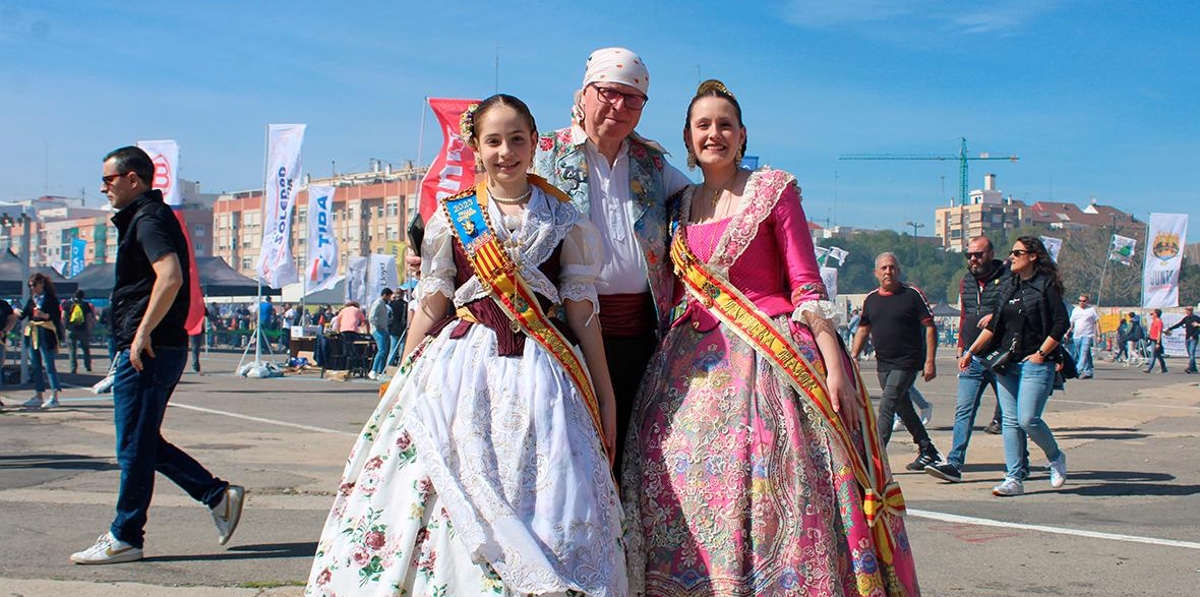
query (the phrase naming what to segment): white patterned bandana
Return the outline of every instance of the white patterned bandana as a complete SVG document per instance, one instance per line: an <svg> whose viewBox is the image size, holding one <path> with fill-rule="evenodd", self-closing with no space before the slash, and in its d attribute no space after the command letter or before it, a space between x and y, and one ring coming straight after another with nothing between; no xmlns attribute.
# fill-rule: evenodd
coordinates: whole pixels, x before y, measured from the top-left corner
<svg viewBox="0 0 1200 597"><path fill-rule="evenodd" d="M598 82L608 82L624 84L637 89L644 95L648 96L649 82L649 73L644 63L637 54L625 48L615 47L595 50L589 57L582 87L586 87L590 84Z"/></svg>

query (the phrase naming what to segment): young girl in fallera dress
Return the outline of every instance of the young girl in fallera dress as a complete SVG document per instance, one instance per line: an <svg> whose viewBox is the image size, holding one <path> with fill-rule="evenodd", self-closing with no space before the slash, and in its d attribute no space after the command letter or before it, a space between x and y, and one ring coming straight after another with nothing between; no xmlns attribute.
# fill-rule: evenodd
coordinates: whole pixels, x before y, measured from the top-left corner
<svg viewBox="0 0 1200 597"><path fill-rule="evenodd" d="M405 352L411 359L394 379L352 451L313 564L306 595L338 596L385 595L626 595L627 585L619 503L609 466L615 428L613 397L600 338L593 281L600 267L597 232L559 192L527 173L537 137L533 118L524 103L510 96L497 94L463 116L463 134L482 162L484 182L470 192L445 201L428 225L422 249L422 274ZM506 261L529 302L500 291L505 281L484 262L486 247L499 247L500 263ZM550 325L523 327L512 314L540 316Z"/></svg>
<svg viewBox="0 0 1200 597"><path fill-rule="evenodd" d="M835 310L821 280L795 179L784 171L766 169L750 172L737 167L747 139L738 102L720 81L703 82L690 105L683 135L691 163L700 165L705 182L685 189L673 227L671 258L681 282L679 293L685 310L665 335L644 379L630 427L622 479L631 595L680 596L698 595L915 596L920 593L902 519L903 501L890 476L862 384L836 335Z"/></svg>

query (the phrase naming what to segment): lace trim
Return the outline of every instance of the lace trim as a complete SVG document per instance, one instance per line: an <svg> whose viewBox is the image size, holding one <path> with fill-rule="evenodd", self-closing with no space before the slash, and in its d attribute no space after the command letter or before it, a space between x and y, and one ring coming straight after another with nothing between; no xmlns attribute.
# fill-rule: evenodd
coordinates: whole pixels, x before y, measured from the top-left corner
<svg viewBox="0 0 1200 597"><path fill-rule="evenodd" d="M810 300L802 303L796 307L791 316L791 320L809 325L810 327L814 327L818 322L813 320L819 320L823 322L836 322L840 313L839 307L833 302L826 300Z"/></svg>
<svg viewBox="0 0 1200 597"><path fill-rule="evenodd" d="M782 192L790 184L795 184L794 176L784 171L764 168L753 172L747 182L743 197L743 201L714 250L711 266L719 272L725 274L756 237L759 227L772 212Z"/></svg>
<svg viewBox="0 0 1200 597"><path fill-rule="evenodd" d="M455 299L456 295L455 289L452 281L434 276L424 276L419 281L414 291L414 300L420 302L425 298L434 294L441 294L449 299Z"/></svg>
<svg viewBox="0 0 1200 597"><path fill-rule="evenodd" d="M593 314L599 314L598 298L598 294L593 283L564 280L561 284L559 291L559 295L562 300L585 301L590 301L593 306Z"/></svg>

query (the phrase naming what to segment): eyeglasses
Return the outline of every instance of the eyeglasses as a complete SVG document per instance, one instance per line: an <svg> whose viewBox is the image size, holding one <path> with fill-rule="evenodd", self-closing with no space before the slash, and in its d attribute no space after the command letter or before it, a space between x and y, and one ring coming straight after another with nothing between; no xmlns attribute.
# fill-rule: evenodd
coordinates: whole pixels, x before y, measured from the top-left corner
<svg viewBox="0 0 1200 597"><path fill-rule="evenodd" d="M102 183L105 185L111 185L114 180L129 173L127 172L123 172L125 173L111 174L113 175L102 176Z"/></svg>
<svg viewBox="0 0 1200 597"><path fill-rule="evenodd" d="M969 252L965 253L965 258L969 260L972 259L978 259L983 260L987 252L981 251L979 252Z"/></svg>
<svg viewBox="0 0 1200 597"><path fill-rule="evenodd" d="M1078 302L1083 303L1089 302L1087 298L1082 298L1082 297L1078 299Z"/></svg>
<svg viewBox="0 0 1200 597"><path fill-rule="evenodd" d="M624 93L613 88L601 87L597 85L593 85L600 100L604 103L610 105L616 105L619 100L623 107L632 110L641 110L645 105L649 98L641 95Z"/></svg>
<svg viewBox="0 0 1200 597"><path fill-rule="evenodd" d="M1020 249L1015 249L1010 251L1010 255L1016 257L1021 257L1032 252L1032 251Z"/></svg>

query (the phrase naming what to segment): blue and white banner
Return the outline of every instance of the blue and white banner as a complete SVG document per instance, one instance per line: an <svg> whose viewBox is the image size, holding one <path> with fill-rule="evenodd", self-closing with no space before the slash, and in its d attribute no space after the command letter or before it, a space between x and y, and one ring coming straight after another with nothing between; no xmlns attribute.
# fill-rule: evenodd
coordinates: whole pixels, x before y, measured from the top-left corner
<svg viewBox="0 0 1200 597"><path fill-rule="evenodd" d="M394 291L399 287L399 279L395 256L388 254L371 254L369 260L366 289L368 301L361 303L365 306L379 297L384 288L388 288Z"/></svg>
<svg viewBox="0 0 1200 597"><path fill-rule="evenodd" d="M1145 253L1143 276L1143 308L1165 308L1178 306L1179 292L1179 278L1185 244L1188 218L1188 214L1159 214L1151 213Z"/></svg>
<svg viewBox="0 0 1200 597"><path fill-rule="evenodd" d="M291 219L301 173L301 151L306 125L291 125L268 125L268 162L263 211L263 234L260 257L257 268L258 278L270 287L277 289L300 280L291 250Z"/></svg>
<svg viewBox="0 0 1200 597"><path fill-rule="evenodd" d="M87 241L79 238L73 238L71 244L69 267L69 272L68 277L73 277L79 275L86 266L85 261Z"/></svg>
<svg viewBox="0 0 1200 597"><path fill-rule="evenodd" d="M307 262L305 272L306 292L313 292L332 288L339 281L336 275L339 265L339 246L333 230L332 207L336 188L331 186L309 186L308 191L307 218L308 230L306 243L307 251Z"/></svg>
<svg viewBox="0 0 1200 597"><path fill-rule="evenodd" d="M345 281L346 301L354 301L365 308L370 304L367 300L367 283L368 257L349 257L346 267Z"/></svg>

